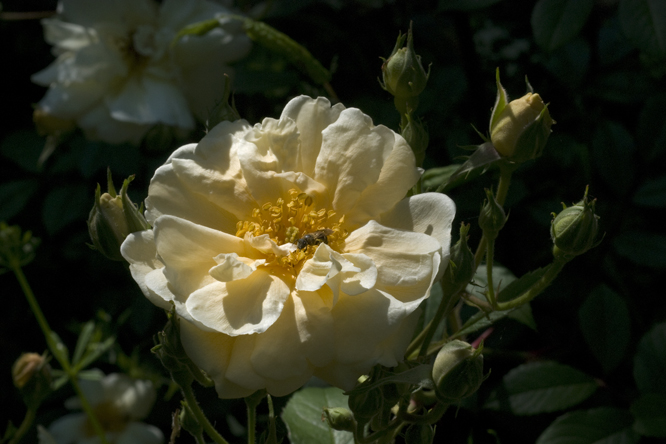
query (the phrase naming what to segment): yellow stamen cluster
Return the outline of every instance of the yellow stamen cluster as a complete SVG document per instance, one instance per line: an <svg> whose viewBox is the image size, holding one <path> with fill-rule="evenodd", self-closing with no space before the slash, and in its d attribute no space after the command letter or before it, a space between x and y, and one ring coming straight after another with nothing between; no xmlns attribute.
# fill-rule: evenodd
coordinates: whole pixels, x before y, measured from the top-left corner
<svg viewBox="0 0 666 444"><path fill-rule="evenodd" d="M327 242L335 251L340 251L349 232L343 228L344 222L344 216L337 219L335 211L323 208L317 209L312 197L295 189L288 191L289 201L279 198L274 204L269 202L253 210L251 221L238 221L236 228L236 236L244 237L246 233L251 233L254 237L266 234L279 245L290 243L296 244L306 234L313 233L319 230L329 229L333 231L327 238ZM276 259L269 264L278 264L292 268L300 268L303 262L312 256L316 249L316 245L308 245L305 249L298 249L287 256Z"/></svg>

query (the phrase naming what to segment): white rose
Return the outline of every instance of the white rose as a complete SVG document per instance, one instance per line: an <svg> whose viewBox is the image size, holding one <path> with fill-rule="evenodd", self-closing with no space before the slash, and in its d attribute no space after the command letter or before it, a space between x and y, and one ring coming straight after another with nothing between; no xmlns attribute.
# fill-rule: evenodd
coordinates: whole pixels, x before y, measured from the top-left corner
<svg viewBox="0 0 666 444"><path fill-rule="evenodd" d="M146 204L146 216L154 230L132 233L124 242L120 251L130 263L132 275L152 303L168 310L173 302L181 319L181 341L189 357L214 380L220 398L244 397L263 387L277 397L294 391L314 375L344 389L351 389L359 376L378 363L391 367L401 361L419 314L418 308L448 263L451 225L456 207L446 195L429 193L403 198L419 177L412 151L403 138L384 126L374 126L370 117L357 109L331 105L327 99L301 96L289 101L279 120L268 118L253 127L243 120L218 124L197 144L185 145L174 152L152 179ZM327 241L298 248L298 238L327 228Z"/></svg>
<svg viewBox="0 0 666 444"><path fill-rule="evenodd" d="M83 379L78 382L110 442L125 443L160 444L164 441L162 432L153 426L138 421L148 415L155 401L156 396L155 389L149 380L135 380L126 375L113 373L106 376L100 374L98 380ZM47 430L40 427L39 434L39 444L89 444L100 442L85 413L72 413L54 421ZM70 398L65 405L71 409L81 408L79 398Z"/></svg>
<svg viewBox="0 0 666 444"><path fill-rule="evenodd" d="M39 115L44 119L74 120L91 139L98 139L111 143L131 142L138 143L151 126L159 123L183 129L193 129L195 117L203 119L221 96L224 86L223 73L233 74L227 63L245 56L250 48L249 38L243 34L239 23L232 21L202 37L186 36L171 46L174 36L185 26L230 11L219 5L205 0L165 0L160 4L153 0L59 0L57 17L43 20L45 37L57 58L50 66L32 76L33 82L50 87L46 95L39 103Z"/></svg>

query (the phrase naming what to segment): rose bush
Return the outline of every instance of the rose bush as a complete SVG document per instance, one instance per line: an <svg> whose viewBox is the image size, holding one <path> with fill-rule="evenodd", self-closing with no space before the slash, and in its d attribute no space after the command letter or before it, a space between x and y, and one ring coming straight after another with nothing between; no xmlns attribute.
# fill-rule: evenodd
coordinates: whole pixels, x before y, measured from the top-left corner
<svg viewBox="0 0 666 444"><path fill-rule="evenodd" d="M231 74L231 68L226 64L244 56L250 50L250 41L240 28L240 24L231 20L204 36L186 36L171 47L175 35L185 26L230 11L218 4L203 0L165 0L160 4L153 0L116 0L112 1L62 0L58 3L58 16L43 20L46 41L54 46L55 62L32 76L33 82L50 87L35 113L36 124L45 132L70 126L68 122L75 121L91 139L98 139L111 143L131 142L138 143L151 126L159 123L185 129L193 129L195 116L202 119L222 96L225 72Z"/></svg>
<svg viewBox="0 0 666 444"><path fill-rule="evenodd" d="M133 379L126 375L113 373L105 376L100 371L98 379L80 379L80 386L107 435L108 441L118 444L161 444L165 438L158 428L138 421L148 415L156 399L155 389L150 381ZM47 430L40 427L39 434L39 444L91 444L100 442L85 413L72 413L54 421ZM81 408L79 398L73 398L66 401L66 406L71 409Z"/></svg>
<svg viewBox="0 0 666 444"><path fill-rule="evenodd" d="M181 321L181 341L189 357L215 381L218 394L224 398L244 397L263 387L278 397L294 391L314 375L344 389L352 389L359 376L378 363L391 367L401 361L419 315L418 307L448 264L451 226L456 209L448 196L432 192L404 198L419 177L413 153L403 138L384 126L374 126L370 117L357 109L333 106L326 99L301 96L289 101L279 120L268 118L253 127L243 120L219 123L199 143L180 147L156 172L150 184L145 214L154 229L130 234L120 249L129 262L132 275L146 296L157 306L168 310L173 302ZM319 230L327 230L327 243L322 240L297 247L298 240Z"/></svg>

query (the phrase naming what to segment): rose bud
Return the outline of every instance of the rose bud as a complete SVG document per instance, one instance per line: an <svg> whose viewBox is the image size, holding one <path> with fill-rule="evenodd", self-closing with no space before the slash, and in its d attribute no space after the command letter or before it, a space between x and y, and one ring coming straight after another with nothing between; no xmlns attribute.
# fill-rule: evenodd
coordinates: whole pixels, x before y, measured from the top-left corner
<svg viewBox="0 0 666 444"><path fill-rule="evenodd" d="M326 421L329 426L330 427L335 430L353 432L355 428L355 421L352 412L345 408L339 407L333 408L323 408L322 421Z"/></svg>
<svg viewBox="0 0 666 444"><path fill-rule="evenodd" d="M127 189L134 176L124 181L120 195L117 194L112 182L110 169L107 173L108 185L108 192L101 195L101 189L98 184L95 195L95 202L88 219L88 229L94 248L98 250L109 259L116 261L124 260L120 252L120 246L129 233L151 229L141 213L127 195Z"/></svg>
<svg viewBox="0 0 666 444"><path fill-rule="evenodd" d="M12 376L14 384L20 391L27 406L35 409L41 404L42 400L52 392L51 383L52 378L51 369L45 356L34 353L23 353L15 362L12 367Z"/></svg>
<svg viewBox="0 0 666 444"><path fill-rule="evenodd" d="M485 378L483 374L483 357L480 349L475 349L465 342L458 340L453 340L442 347L438 353L433 366L432 377L435 384L436 396L441 402L448 403L456 402L475 393Z"/></svg>
<svg viewBox="0 0 666 444"><path fill-rule="evenodd" d="M587 197L588 192L587 188L584 197L581 201L574 205L569 207L563 204L564 209L555 217L551 224L551 237L554 243L553 252L554 256L558 257L563 255L571 257L583 254L597 244L596 240L598 232L598 221L599 217L595 213L595 200L588 202Z"/></svg>
<svg viewBox="0 0 666 444"><path fill-rule="evenodd" d="M492 143L499 154L513 162L520 163L540 156L551 132L551 126L555 123L550 116L548 109L539 95L531 92L531 86L527 83L530 91L522 97L510 102L506 93L500 82L498 69L496 79L498 93L496 103L492 112L490 122L490 134Z"/></svg>
<svg viewBox="0 0 666 444"><path fill-rule="evenodd" d="M470 225L461 224L459 241L451 248L450 264L442 278L441 283L444 294L449 295L455 295L468 285L474 275L476 270L474 254L470 249L467 243L467 235L470 229Z"/></svg>
<svg viewBox="0 0 666 444"><path fill-rule="evenodd" d="M506 215L501 205L496 200L493 191L490 189L485 189L487 198L485 201L480 213L478 222L480 227L489 238L495 238L504 225L507 219Z"/></svg>

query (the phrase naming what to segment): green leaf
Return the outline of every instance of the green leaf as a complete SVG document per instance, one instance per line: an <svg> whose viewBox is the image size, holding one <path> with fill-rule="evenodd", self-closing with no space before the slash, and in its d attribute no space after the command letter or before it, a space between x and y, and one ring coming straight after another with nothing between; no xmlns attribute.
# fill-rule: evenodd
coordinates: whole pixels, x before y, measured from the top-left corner
<svg viewBox="0 0 666 444"><path fill-rule="evenodd" d="M95 327L94 321L88 321L83 327L79 335L75 349L72 361L72 365L77 365L83 356L86 350L91 338L94 331Z"/></svg>
<svg viewBox="0 0 666 444"><path fill-rule="evenodd" d="M539 268L544 271L539 273L533 272L527 274L519 279L507 268L500 265L494 264L492 273L493 277L493 282L496 289L499 287L501 291L498 295L498 301L505 302L518 296L528 289L535 282L541 277L545 270ZM512 319L525 325L536 331L536 324L533 318L531 308L529 304L525 304L515 309L499 312L503 314L496 318L490 317L495 321L507 316ZM471 294L483 292L488 285L486 268L484 264L478 267L473 280L474 284L468 285L466 291ZM486 298L482 294L481 299ZM478 326L477 330L483 327ZM488 326L491 324L487 324L483 326Z"/></svg>
<svg viewBox="0 0 666 444"><path fill-rule="evenodd" d="M634 142L630 133L621 125L615 122L607 121L598 126L593 137L593 159L597 169L608 186L619 196L626 194L631 187L634 175Z"/></svg>
<svg viewBox="0 0 666 444"><path fill-rule="evenodd" d="M83 358L77 365L78 370L84 369L91 364L96 360L104 353L110 349L115 343L116 337L110 337L102 342L93 344L89 347L89 351L85 354Z"/></svg>
<svg viewBox="0 0 666 444"><path fill-rule="evenodd" d="M661 94L648 98L640 114L637 131L638 145L642 152L646 154L647 160L652 161L656 159L666 148L666 115L663 111L666 107L666 94Z"/></svg>
<svg viewBox="0 0 666 444"><path fill-rule="evenodd" d="M531 22L535 40L537 44L547 51L552 51L571 40L579 33L586 21L591 11L594 4L594 0L539 0L532 11Z"/></svg>
<svg viewBox="0 0 666 444"><path fill-rule="evenodd" d="M621 70L603 70L593 79L586 83L587 93L607 101L622 103L639 103L648 99L655 92L655 83L650 79L645 71L630 68Z"/></svg>
<svg viewBox="0 0 666 444"><path fill-rule="evenodd" d="M436 192L445 192L485 172L501 159L499 154L490 142L485 142L477 147L477 148L467 160L450 176L449 180L438 188Z"/></svg>
<svg viewBox="0 0 666 444"><path fill-rule="evenodd" d="M596 391L598 385L593 378L571 367L551 361L545 362L531 362L515 368L505 375L501 386L492 392L484 407L493 410L506 410L518 415L532 415L566 409L579 403L586 399Z"/></svg>
<svg viewBox="0 0 666 444"><path fill-rule="evenodd" d="M37 172L39 155L44 147L45 139L32 130L25 130L13 133L4 139L0 145L0 152L4 156L14 161L24 169L30 172Z"/></svg>
<svg viewBox="0 0 666 444"><path fill-rule="evenodd" d="M4 184L0 185L0 220L8 220L16 215L21 211L38 188L38 184L36 180L28 179L8 182Z"/></svg>
<svg viewBox="0 0 666 444"><path fill-rule="evenodd" d="M56 358L60 363L64 362L68 362L69 354L68 348L62 341L57 333L51 330L50 335L51 348L49 347L50 351Z"/></svg>
<svg viewBox="0 0 666 444"><path fill-rule="evenodd" d="M618 253L639 265L657 268L662 268L666 267L666 236L642 231L625 231L614 238L613 245Z"/></svg>
<svg viewBox="0 0 666 444"><path fill-rule="evenodd" d="M42 215L44 223L49 233L52 234L60 230L73 221L78 220L80 224L84 224L87 219L88 213L93 204L94 190L88 190L84 187L73 185L67 185L50 190L45 199Z"/></svg>
<svg viewBox="0 0 666 444"><path fill-rule="evenodd" d="M291 398L284 409L281 416L287 427L289 434L289 439L292 444L309 444L313 443L330 444L354 444L353 433L333 430L322 419L323 408L343 407L348 408L347 396L338 388L305 388L296 392Z"/></svg>
<svg viewBox="0 0 666 444"><path fill-rule="evenodd" d="M636 47L641 51L655 57L666 58L666 22L663 17L666 17L666 3L662 0L621 0L618 11L619 18L623 31Z"/></svg>
<svg viewBox="0 0 666 444"><path fill-rule="evenodd" d="M630 409L635 418L633 426L634 431L645 436L666 438L666 396L662 394L645 394L638 399L631 405Z"/></svg>
<svg viewBox="0 0 666 444"><path fill-rule="evenodd" d="M655 325L655 326L643 336L639 343L637 352L634 359L634 368L633 372L636 383L641 392L646 393L657 393L666 394L666 322Z"/></svg>
<svg viewBox="0 0 666 444"><path fill-rule="evenodd" d="M633 199L634 203L645 206L662 208L666 207L666 176L662 176L662 177L644 182L636 192Z"/></svg>
<svg viewBox="0 0 666 444"><path fill-rule="evenodd" d="M577 38L554 51L545 62L546 68L562 83L573 89L581 85L587 73L590 60L590 46L588 42L581 38Z"/></svg>
<svg viewBox="0 0 666 444"><path fill-rule="evenodd" d="M581 329L588 345L593 354L601 364L605 373L610 373L622 360L630 339L630 320L627 306L623 298L605 285L597 287L583 303L578 313Z"/></svg>
<svg viewBox="0 0 666 444"><path fill-rule="evenodd" d="M447 183L456 170L460 168L461 164L453 164L443 167L432 168L425 171L422 177L423 183L423 188L426 190L432 189L431 190L437 189L441 185Z"/></svg>
<svg viewBox="0 0 666 444"><path fill-rule="evenodd" d="M494 311L488 314L481 311L478 312L466 321L461 329L450 337L450 339L454 339L462 337L474 332L487 328L496 322L508 316L512 312L517 309L509 309L511 310L499 311Z"/></svg>
<svg viewBox="0 0 666 444"><path fill-rule="evenodd" d="M631 428L633 419L629 411L605 407L568 413L557 418L537 439L536 444L632 444L638 442L640 438Z"/></svg>
<svg viewBox="0 0 666 444"><path fill-rule="evenodd" d="M439 0L438 7L438 11L455 10L466 11L470 11L484 8L499 2L500 0Z"/></svg>

